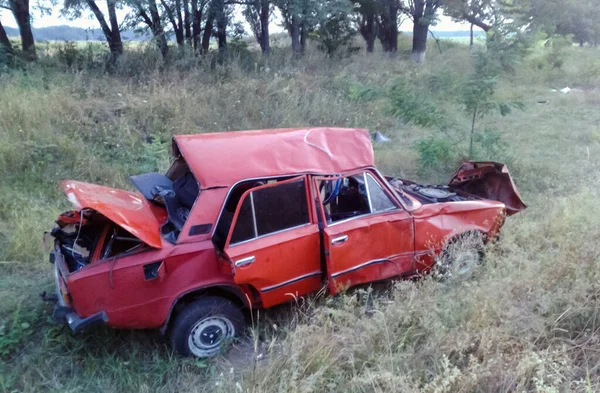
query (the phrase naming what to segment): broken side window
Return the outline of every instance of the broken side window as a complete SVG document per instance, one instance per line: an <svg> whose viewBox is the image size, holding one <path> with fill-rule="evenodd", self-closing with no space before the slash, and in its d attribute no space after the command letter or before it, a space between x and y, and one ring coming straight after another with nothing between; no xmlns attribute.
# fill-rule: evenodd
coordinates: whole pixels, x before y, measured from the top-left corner
<svg viewBox="0 0 600 393"><path fill-rule="evenodd" d="M397 208L397 204L393 200L384 190L378 181L369 173L364 172L359 174L328 180L321 180L319 183L319 189L324 210L327 222L332 223L351 218L373 213L388 211Z"/></svg>
<svg viewBox="0 0 600 393"><path fill-rule="evenodd" d="M380 212L394 209L397 207L389 195L385 192L381 186L373 177L373 176L367 173L366 175L368 192L370 197L371 205L373 212Z"/></svg>
<svg viewBox="0 0 600 393"><path fill-rule="evenodd" d="M242 203L231 237L230 244L234 244L300 226L310 223L310 218L304 179L292 182L286 182L273 186L257 189L246 195Z"/></svg>
<svg viewBox="0 0 600 393"><path fill-rule="evenodd" d="M241 182L234 186L230 192L226 201L223 207L216 226L213 238L213 242L218 249L223 249L232 225L233 217L243 195L247 190L267 184L273 184L290 178L288 175L287 177L268 179L255 179ZM238 242L242 239L246 240L252 237L254 232L248 233L241 228L234 235ZM247 208L251 205L248 205L241 208L241 215L246 214ZM232 243L234 242L232 237Z"/></svg>
<svg viewBox="0 0 600 393"><path fill-rule="evenodd" d="M319 186L327 221L330 223L370 213L369 204L363 174L359 174L351 176L322 181Z"/></svg>

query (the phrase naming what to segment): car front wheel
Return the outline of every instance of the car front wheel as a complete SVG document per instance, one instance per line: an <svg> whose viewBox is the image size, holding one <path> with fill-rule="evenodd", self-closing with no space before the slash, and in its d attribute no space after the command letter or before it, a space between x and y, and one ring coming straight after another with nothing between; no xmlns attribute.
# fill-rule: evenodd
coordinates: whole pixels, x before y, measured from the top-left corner
<svg viewBox="0 0 600 393"><path fill-rule="evenodd" d="M441 278L445 280L450 279L462 280L471 277L478 266L482 264L484 255L484 242L483 235L479 233L467 233L458 236L448 243L442 252L437 263L437 271Z"/></svg>
<svg viewBox="0 0 600 393"><path fill-rule="evenodd" d="M229 300L221 297L203 297L187 305L176 317L171 330L171 344L173 349L182 356L195 356L201 358L205 358L213 356L220 352L224 344L243 332L245 326L243 314L238 306Z"/></svg>

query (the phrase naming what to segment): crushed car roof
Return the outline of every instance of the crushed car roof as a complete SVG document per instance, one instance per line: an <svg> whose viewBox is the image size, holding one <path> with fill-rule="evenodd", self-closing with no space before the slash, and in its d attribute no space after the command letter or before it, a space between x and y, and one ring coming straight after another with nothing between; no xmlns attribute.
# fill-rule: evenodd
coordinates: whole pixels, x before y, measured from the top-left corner
<svg viewBox="0 0 600 393"><path fill-rule="evenodd" d="M173 153L175 157L182 155L202 188L230 186L241 180L301 173L310 173L331 174L345 172L374 165L374 155L368 130L362 129L320 127L318 128L303 128L275 129L183 135L174 136Z"/></svg>

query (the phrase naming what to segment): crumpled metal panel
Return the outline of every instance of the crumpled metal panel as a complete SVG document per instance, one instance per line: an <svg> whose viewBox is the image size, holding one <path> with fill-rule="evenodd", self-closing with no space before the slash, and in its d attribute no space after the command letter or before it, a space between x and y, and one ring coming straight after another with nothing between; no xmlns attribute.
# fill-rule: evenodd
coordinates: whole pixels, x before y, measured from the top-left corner
<svg viewBox="0 0 600 393"><path fill-rule="evenodd" d="M140 194L77 181L65 181L61 185L64 192L75 207L80 210L85 208L97 211L151 247L162 248L162 241L160 233L160 226L167 220L167 214L165 209L155 206Z"/></svg>
<svg viewBox="0 0 600 393"><path fill-rule="evenodd" d="M179 135L174 137L173 155L181 154L203 189L220 186L230 186L241 180L249 178L261 178L291 174L308 173L333 174L345 172L374 165L374 157L369 132L365 129L356 129L325 127L318 128L299 128L210 133L193 135Z"/></svg>
<svg viewBox="0 0 600 393"><path fill-rule="evenodd" d="M449 183L452 188L461 190L480 197L487 199L499 201L505 204L508 216L522 211L527 207L523 201L505 164L494 162L482 162L464 161L452 177Z"/></svg>

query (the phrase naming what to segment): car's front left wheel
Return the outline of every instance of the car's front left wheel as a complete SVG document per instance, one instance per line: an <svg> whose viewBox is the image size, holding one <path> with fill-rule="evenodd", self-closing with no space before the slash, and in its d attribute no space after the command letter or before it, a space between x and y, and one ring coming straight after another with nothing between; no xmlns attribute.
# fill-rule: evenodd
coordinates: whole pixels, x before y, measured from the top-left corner
<svg viewBox="0 0 600 393"><path fill-rule="evenodd" d="M437 266L437 272L442 279L464 280L472 276L475 270L483 263L484 253L484 237L481 233L475 232L469 232L458 236L451 240L445 247L438 259Z"/></svg>
<svg viewBox="0 0 600 393"><path fill-rule="evenodd" d="M193 356L204 358L214 356L222 350L223 345L242 333L245 327L244 315L238 306L228 299L214 296L207 296L199 299L187 305L176 317L171 330L170 337L172 348L179 354L183 356Z"/></svg>

